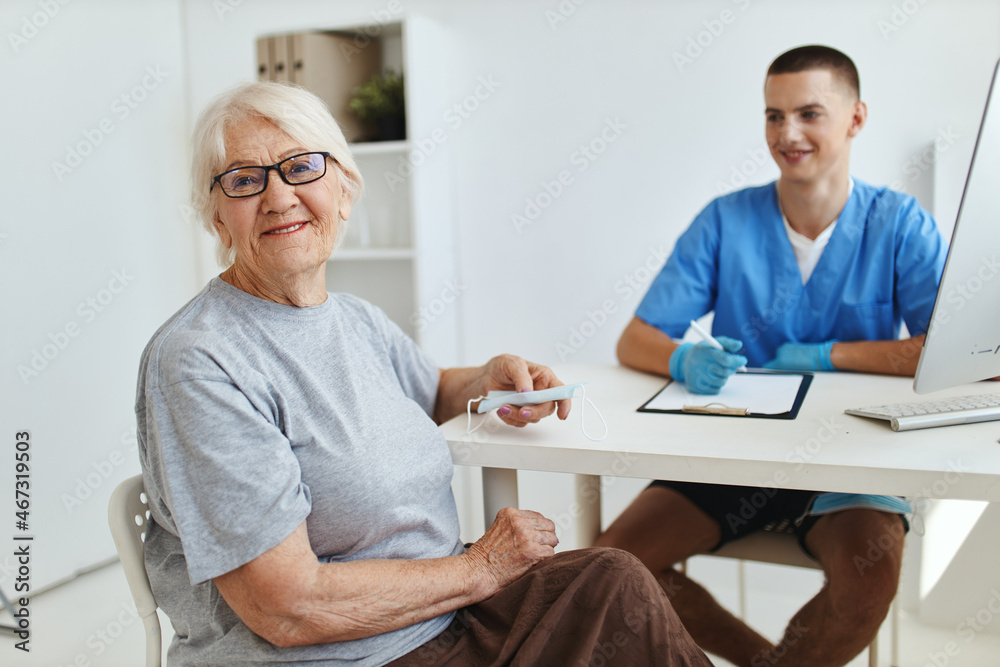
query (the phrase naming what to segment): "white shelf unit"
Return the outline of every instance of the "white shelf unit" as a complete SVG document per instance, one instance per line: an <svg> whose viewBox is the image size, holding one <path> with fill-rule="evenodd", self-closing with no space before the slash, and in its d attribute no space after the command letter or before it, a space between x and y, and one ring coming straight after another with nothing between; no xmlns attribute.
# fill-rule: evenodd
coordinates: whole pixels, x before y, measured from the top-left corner
<svg viewBox="0 0 1000 667"><path fill-rule="evenodd" d="M350 148L355 157L367 155L375 155L396 153L405 154L410 147L409 141L377 141L375 142L360 142L350 144Z"/></svg>
<svg viewBox="0 0 1000 667"><path fill-rule="evenodd" d="M363 36L353 43L364 49L379 49L382 68L404 72L406 141L352 142L351 149L365 182L365 193L353 208L344 242L327 263L328 291L352 293L379 306L441 366L455 366L460 360L458 329L460 301L452 286L459 284L454 253L454 226L451 210L448 141L437 143L431 155L423 155L414 140L426 140L448 129L441 116L448 103L448 90L443 72L448 70L448 32L428 18L410 14L393 23L378 26L355 25L317 28L314 32L342 37ZM330 66L332 72L343 71L343 61Z"/></svg>
<svg viewBox="0 0 1000 667"><path fill-rule="evenodd" d="M335 258L338 262L355 261L390 260L409 260L413 258L415 253L412 247L389 247L379 248L349 247L347 248L342 248L336 253Z"/></svg>

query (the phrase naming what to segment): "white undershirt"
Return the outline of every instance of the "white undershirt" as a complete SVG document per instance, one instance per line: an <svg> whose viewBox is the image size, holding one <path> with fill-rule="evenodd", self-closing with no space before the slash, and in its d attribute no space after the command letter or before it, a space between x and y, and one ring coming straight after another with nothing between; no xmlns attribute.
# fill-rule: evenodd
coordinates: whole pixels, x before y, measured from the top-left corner
<svg viewBox="0 0 1000 667"><path fill-rule="evenodd" d="M815 268L837 224L835 219L815 240L811 239L793 230L783 212L782 217L785 229L793 249L802 278L802 283L806 284ZM849 178L849 185L848 200L854 188L854 180Z"/></svg>

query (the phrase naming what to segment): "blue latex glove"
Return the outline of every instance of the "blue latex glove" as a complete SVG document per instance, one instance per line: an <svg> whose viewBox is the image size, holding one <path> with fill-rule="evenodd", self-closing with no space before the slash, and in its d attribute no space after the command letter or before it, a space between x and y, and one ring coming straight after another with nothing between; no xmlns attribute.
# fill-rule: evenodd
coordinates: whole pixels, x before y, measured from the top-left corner
<svg viewBox="0 0 1000 667"><path fill-rule="evenodd" d="M726 350L718 350L705 341L696 344L686 343L679 346L673 353L670 360L670 374L677 381L684 382L690 391L697 394L718 394L731 375L747 364L747 358L741 355L733 354L743 347L742 341L722 336L715 337Z"/></svg>
<svg viewBox="0 0 1000 667"><path fill-rule="evenodd" d="M832 371L836 370L831 361L831 354L832 346L837 341L829 341L819 344L785 343L778 348L776 357L763 366L768 369L810 371Z"/></svg>

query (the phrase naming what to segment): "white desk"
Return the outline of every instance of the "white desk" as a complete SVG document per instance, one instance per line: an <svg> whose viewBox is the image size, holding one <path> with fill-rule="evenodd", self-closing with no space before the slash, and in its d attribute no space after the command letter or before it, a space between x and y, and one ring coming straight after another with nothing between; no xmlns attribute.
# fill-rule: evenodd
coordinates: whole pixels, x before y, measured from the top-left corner
<svg viewBox="0 0 1000 667"><path fill-rule="evenodd" d="M564 365L553 369L565 383L588 381L587 393L606 419L610 431L605 441L591 442L580 431L580 412L584 403L575 398L570 418L563 423L553 416L521 430L505 425L493 414L477 432L467 435L465 414L441 426L456 464L483 466L486 526L503 506L517 506L517 469L577 473L577 499L572 511L577 518L577 533L584 542L598 535L600 475L756 486L925 497L1000 501L1000 421L893 433L887 423L843 414L845 408L1000 391L1000 383L979 383L920 397L912 392L912 379L848 373L817 373L796 420L646 413L635 412L665 384L666 379L616 366ZM599 435L603 428L588 408L588 432ZM473 426L485 417L473 416Z"/></svg>

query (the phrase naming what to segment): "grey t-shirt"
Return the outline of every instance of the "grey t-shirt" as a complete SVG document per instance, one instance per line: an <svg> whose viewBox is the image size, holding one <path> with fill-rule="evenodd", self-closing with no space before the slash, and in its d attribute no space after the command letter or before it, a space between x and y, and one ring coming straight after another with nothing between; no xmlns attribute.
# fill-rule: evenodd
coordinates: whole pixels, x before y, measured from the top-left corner
<svg viewBox="0 0 1000 667"><path fill-rule="evenodd" d="M445 630L452 613L392 632L358 640L292 648L277 648L251 632L227 605L211 580L248 562L280 543L305 519L313 551L323 562L373 558L436 558L461 553L457 513L451 489L452 463L447 444L431 418L438 384L438 369L382 311L355 297L332 293L320 307L298 308L259 299L217 278L157 331L141 357L136 406L140 458L153 521L145 545L145 563L155 597L172 622L176 634L168 656L175 665L247 665L251 664L382 665L408 652Z"/></svg>

